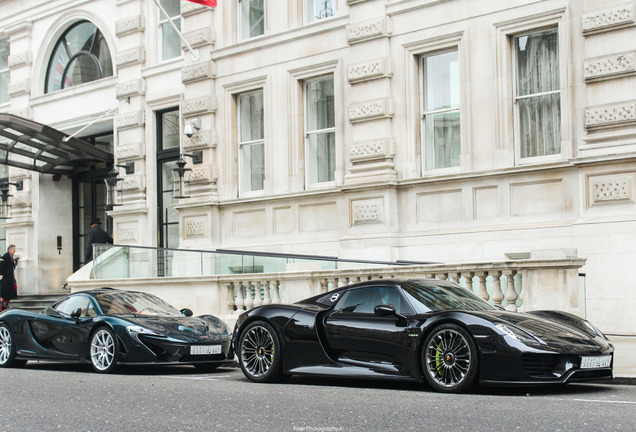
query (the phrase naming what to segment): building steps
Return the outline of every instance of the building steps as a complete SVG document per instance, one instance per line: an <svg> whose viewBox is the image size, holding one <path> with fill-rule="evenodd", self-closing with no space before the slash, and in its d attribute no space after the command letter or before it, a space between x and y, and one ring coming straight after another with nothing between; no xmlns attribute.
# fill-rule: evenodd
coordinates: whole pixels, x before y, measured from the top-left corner
<svg viewBox="0 0 636 432"><path fill-rule="evenodd" d="M60 298L65 294L61 293L59 294L35 295L28 295L18 296L18 298L11 301L10 304L10 309L19 309L26 310L34 312L40 312Z"/></svg>

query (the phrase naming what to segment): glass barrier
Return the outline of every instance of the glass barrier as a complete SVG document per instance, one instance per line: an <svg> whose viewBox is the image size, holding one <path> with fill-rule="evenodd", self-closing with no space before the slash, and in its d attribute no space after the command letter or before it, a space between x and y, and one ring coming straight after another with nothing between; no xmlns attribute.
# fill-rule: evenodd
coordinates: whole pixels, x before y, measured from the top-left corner
<svg viewBox="0 0 636 432"><path fill-rule="evenodd" d="M332 257L260 253L256 252L221 250L210 251L198 250L150 248L151 247L94 244L93 279L181 277L257 273L278 273L294 271L327 270L403 265L403 263L341 259Z"/></svg>

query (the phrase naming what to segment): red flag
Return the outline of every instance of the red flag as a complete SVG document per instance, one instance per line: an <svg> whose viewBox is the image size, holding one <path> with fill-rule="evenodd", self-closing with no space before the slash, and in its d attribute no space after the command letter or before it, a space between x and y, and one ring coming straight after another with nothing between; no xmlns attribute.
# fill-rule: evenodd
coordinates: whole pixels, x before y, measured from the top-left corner
<svg viewBox="0 0 636 432"><path fill-rule="evenodd" d="M186 0L188 1L206 6L212 7L216 7L217 5L217 1L215 0Z"/></svg>

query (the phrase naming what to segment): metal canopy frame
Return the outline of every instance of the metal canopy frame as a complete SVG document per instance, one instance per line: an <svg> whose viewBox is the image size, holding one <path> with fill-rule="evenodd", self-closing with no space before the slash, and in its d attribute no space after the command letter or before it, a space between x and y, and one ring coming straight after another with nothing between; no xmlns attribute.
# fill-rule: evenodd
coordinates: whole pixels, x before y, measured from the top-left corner
<svg viewBox="0 0 636 432"><path fill-rule="evenodd" d="M5 113L0 113L0 164L2 164L46 174L63 175L71 176L88 169L93 165L99 163L113 163L113 155L77 138L68 138L68 135L56 129L28 119Z"/></svg>

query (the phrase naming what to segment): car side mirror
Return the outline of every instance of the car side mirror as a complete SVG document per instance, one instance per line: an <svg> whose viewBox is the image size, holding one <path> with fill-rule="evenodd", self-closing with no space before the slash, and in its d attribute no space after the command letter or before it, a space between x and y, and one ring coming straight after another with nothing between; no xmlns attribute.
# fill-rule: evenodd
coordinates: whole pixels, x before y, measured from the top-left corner
<svg viewBox="0 0 636 432"><path fill-rule="evenodd" d="M76 323L78 321L82 314L82 309L80 308L75 308L77 309L73 310L70 316L71 316L71 318L75 319Z"/></svg>
<svg viewBox="0 0 636 432"><path fill-rule="evenodd" d="M387 304L383 304L375 306L374 310L374 314L378 316L385 316L392 315L396 314L396 311L393 305Z"/></svg>
<svg viewBox="0 0 636 432"><path fill-rule="evenodd" d="M183 308L185 309L181 309L180 312L181 314L187 317L189 317L193 316L193 311L187 308Z"/></svg>

